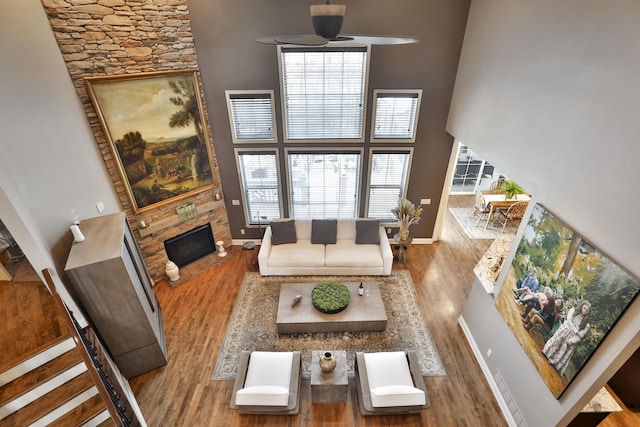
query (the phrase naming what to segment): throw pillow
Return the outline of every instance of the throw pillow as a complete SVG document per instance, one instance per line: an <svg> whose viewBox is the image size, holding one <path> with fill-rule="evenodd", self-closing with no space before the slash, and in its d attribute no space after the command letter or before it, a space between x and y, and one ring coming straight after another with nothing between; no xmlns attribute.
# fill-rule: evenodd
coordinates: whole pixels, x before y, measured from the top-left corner
<svg viewBox="0 0 640 427"><path fill-rule="evenodd" d="M380 244L380 234L379 230L380 222L379 220L356 220L356 244Z"/></svg>
<svg viewBox="0 0 640 427"><path fill-rule="evenodd" d="M337 219L329 220L320 220L312 219L312 225L311 244L335 244L337 239Z"/></svg>
<svg viewBox="0 0 640 427"><path fill-rule="evenodd" d="M291 243L296 243L297 239L295 225L295 220L288 220L286 221L275 221L270 223L272 234L272 245L277 245Z"/></svg>

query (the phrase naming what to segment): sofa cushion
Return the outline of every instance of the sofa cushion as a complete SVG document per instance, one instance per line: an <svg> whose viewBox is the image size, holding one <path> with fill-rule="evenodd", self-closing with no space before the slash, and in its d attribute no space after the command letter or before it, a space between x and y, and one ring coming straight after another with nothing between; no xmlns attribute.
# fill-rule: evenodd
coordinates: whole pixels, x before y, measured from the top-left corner
<svg viewBox="0 0 640 427"><path fill-rule="evenodd" d="M356 238L355 240L356 244L371 244L378 245L380 241L380 220L358 220L356 223Z"/></svg>
<svg viewBox="0 0 640 427"><path fill-rule="evenodd" d="M311 243L316 244L336 244L337 228L337 219L313 219L312 222Z"/></svg>
<svg viewBox="0 0 640 427"><path fill-rule="evenodd" d="M335 245L329 245L325 246L326 255L325 264L328 267L382 267L384 263L382 257L379 245L357 245L354 240L344 239L338 239Z"/></svg>
<svg viewBox="0 0 640 427"><path fill-rule="evenodd" d="M296 243L297 239L296 233L295 220L288 220L284 221L275 221L270 223L272 235L271 241L273 245L278 245L292 243Z"/></svg>
<svg viewBox="0 0 640 427"><path fill-rule="evenodd" d="M298 239L297 243L274 246L271 247L267 263L268 267L325 267L325 245L317 245L311 244L311 239Z"/></svg>

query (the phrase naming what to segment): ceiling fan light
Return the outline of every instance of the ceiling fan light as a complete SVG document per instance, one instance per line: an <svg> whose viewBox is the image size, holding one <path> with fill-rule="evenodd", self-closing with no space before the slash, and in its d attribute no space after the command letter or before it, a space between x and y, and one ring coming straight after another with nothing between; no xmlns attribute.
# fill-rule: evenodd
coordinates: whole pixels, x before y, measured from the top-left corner
<svg viewBox="0 0 640 427"><path fill-rule="evenodd" d="M337 37L341 29L346 10L346 5L324 4L319 5L311 5L310 10L315 33L318 35L329 39L333 39Z"/></svg>

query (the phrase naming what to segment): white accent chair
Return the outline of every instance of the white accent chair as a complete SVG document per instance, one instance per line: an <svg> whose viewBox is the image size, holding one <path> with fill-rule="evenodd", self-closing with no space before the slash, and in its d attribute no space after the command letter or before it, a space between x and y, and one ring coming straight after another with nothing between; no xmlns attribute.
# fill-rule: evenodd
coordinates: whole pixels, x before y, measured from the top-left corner
<svg viewBox="0 0 640 427"><path fill-rule="evenodd" d="M263 352L257 351L253 352L243 351L240 356L238 371L234 385L231 402L231 408L237 410L241 413L254 414L297 414L299 410L299 401L301 356L300 352Z"/></svg>
<svg viewBox="0 0 640 427"><path fill-rule="evenodd" d="M356 380L357 392L361 415L378 415L398 413L416 413L430 406L425 383L419 368L417 358L414 351L398 352L356 353Z"/></svg>

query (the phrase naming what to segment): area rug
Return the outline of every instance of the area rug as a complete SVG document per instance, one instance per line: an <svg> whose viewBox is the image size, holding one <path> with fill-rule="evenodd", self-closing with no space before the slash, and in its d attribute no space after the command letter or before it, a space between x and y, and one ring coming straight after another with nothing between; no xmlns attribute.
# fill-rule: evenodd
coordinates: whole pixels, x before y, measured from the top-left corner
<svg viewBox="0 0 640 427"><path fill-rule="evenodd" d="M262 277L256 272L249 272L245 274L216 363L212 380L235 380L240 351L292 351L297 350L302 352L302 376L310 377L311 350L347 350L348 375L353 376L355 352L416 350L421 371L424 376L442 376L446 375L431 334L427 326L408 270L398 270L387 276L374 277L370 276L329 277L299 276L275 277ZM386 331L380 332L311 333L279 334L276 330L276 319L280 285L284 282L310 282L309 287L322 280L332 279L347 282L378 281L388 320Z"/></svg>
<svg viewBox="0 0 640 427"><path fill-rule="evenodd" d="M490 223L487 229L483 228L486 222L486 216L484 217L480 224L476 225L478 221L478 215L470 216L474 209L472 208L449 208L450 211L470 239L494 239L501 234L502 229ZM508 228L504 233L511 232Z"/></svg>

